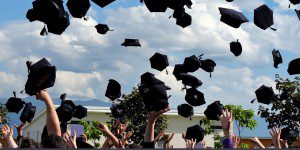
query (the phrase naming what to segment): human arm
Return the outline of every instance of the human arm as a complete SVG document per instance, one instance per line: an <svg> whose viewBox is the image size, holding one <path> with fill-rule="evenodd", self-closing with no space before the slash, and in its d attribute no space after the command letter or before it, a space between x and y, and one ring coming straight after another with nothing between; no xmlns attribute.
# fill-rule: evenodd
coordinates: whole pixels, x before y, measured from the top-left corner
<svg viewBox="0 0 300 150"><path fill-rule="evenodd" d="M12 126L11 128L7 125L3 125L1 129L2 130L3 140L4 138L7 142L8 146L8 148L18 148L18 147L14 140L12 136L13 136L13 130Z"/></svg>
<svg viewBox="0 0 300 150"><path fill-rule="evenodd" d="M108 138L112 141L113 145L117 148L122 148L121 142L120 142L118 138L117 139L113 133L112 135L112 133L107 126L108 125L106 125L102 123L101 122L98 126L98 128L108 135Z"/></svg>
<svg viewBox="0 0 300 150"><path fill-rule="evenodd" d="M226 110L222 110L222 116L221 114L220 119L222 127L224 133L223 142L223 148L233 148L233 143L231 137L230 129L232 128L233 115L232 111L228 111L226 108Z"/></svg>
<svg viewBox="0 0 300 150"><path fill-rule="evenodd" d="M272 138L275 148L281 148L280 137L281 133L281 129L279 129L275 127L273 127L269 132Z"/></svg>
<svg viewBox="0 0 300 150"><path fill-rule="evenodd" d="M171 133L165 140L163 144L163 148L169 148L167 146L169 142L173 139L175 133Z"/></svg>
<svg viewBox="0 0 300 150"><path fill-rule="evenodd" d="M256 145L261 149L265 149L265 147L260 141L257 137L254 137L249 140Z"/></svg>

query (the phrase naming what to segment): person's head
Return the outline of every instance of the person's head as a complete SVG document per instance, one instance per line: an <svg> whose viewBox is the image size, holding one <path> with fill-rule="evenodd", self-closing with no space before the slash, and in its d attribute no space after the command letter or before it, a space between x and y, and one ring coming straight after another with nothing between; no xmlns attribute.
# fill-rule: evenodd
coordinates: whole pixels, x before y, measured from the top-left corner
<svg viewBox="0 0 300 150"><path fill-rule="evenodd" d="M47 136L42 140L41 144L43 148L63 148L64 144L62 137L55 134L50 134L52 135Z"/></svg>
<svg viewBox="0 0 300 150"><path fill-rule="evenodd" d="M85 134L81 134L83 135L80 135L80 139L81 138L83 142L87 142L87 136Z"/></svg>
<svg viewBox="0 0 300 150"><path fill-rule="evenodd" d="M28 148L32 149L39 148L39 144L32 139L30 138L24 137L20 139L19 144L19 148Z"/></svg>

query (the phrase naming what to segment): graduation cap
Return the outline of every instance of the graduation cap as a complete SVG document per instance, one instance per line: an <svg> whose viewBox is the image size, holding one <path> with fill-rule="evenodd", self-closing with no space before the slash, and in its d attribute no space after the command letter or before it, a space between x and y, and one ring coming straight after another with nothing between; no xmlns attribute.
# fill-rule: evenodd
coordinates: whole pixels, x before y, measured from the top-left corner
<svg viewBox="0 0 300 150"><path fill-rule="evenodd" d="M158 53L156 53L149 59L151 64L151 68L156 69L160 71L164 70L165 68L169 66L168 58L167 55L162 54Z"/></svg>
<svg viewBox="0 0 300 150"><path fill-rule="evenodd" d="M184 12L183 15L183 16L177 18L176 20L176 24L182 27L183 28L184 28L191 25L192 23L192 19L191 15L188 14Z"/></svg>
<svg viewBox="0 0 300 150"><path fill-rule="evenodd" d="M300 3L300 0L289 0L291 4L296 5ZM289 5L289 7L290 7L290 6Z"/></svg>
<svg viewBox="0 0 300 150"><path fill-rule="evenodd" d="M136 46L141 47L141 44L139 43L139 39L125 39L125 40L121 45L126 47L129 46L135 46L138 47Z"/></svg>
<svg viewBox="0 0 300 150"><path fill-rule="evenodd" d="M192 106L200 106L206 103L205 101L204 94L196 89L197 88L190 88L186 90L186 94L185 98L186 102Z"/></svg>
<svg viewBox="0 0 300 150"><path fill-rule="evenodd" d="M151 85L161 84L165 83L155 77L154 74L150 73L151 72L147 72L142 75L141 76L141 84L147 85Z"/></svg>
<svg viewBox="0 0 300 150"><path fill-rule="evenodd" d="M62 34L69 25L70 25L68 13L64 10L63 1L59 0L36 0L32 2L33 8L27 11L26 17L30 22L35 21L40 21L46 24L47 28L50 33L58 34L58 35ZM45 33L43 30L45 30L45 28L43 28L42 32L40 33Z"/></svg>
<svg viewBox="0 0 300 150"><path fill-rule="evenodd" d="M93 2L102 8L103 8L111 3L115 1L116 0L92 0Z"/></svg>
<svg viewBox="0 0 300 150"><path fill-rule="evenodd" d="M72 119L74 110L70 105L64 103L56 109L57 114L60 122L65 123L66 123Z"/></svg>
<svg viewBox="0 0 300 150"><path fill-rule="evenodd" d="M212 120L219 120L219 116L223 115L222 114L223 106L220 102L221 101L216 101L212 103L213 104L208 105L205 111L204 112L204 113L207 118L207 119Z"/></svg>
<svg viewBox="0 0 300 150"><path fill-rule="evenodd" d="M182 104L178 106L177 105L178 115L179 115L185 118L188 118L194 115L194 111L193 107L187 104Z"/></svg>
<svg viewBox="0 0 300 150"><path fill-rule="evenodd" d="M260 88L255 91L256 97L257 97L257 101L260 103L266 104L270 104L272 100L273 101L275 99L276 95L273 90L272 87L268 87L264 85L263 84Z"/></svg>
<svg viewBox="0 0 300 150"><path fill-rule="evenodd" d="M173 74L177 80L178 81L182 80L181 74L183 73L187 73L184 68L185 68L183 64L176 64L173 71Z"/></svg>
<svg viewBox="0 0 300 150"><path fill-rule="evenodd" d="M241 43L237 40L238 41L234 41L230 43L230 50L236 57L240 55L241 55L242 51L242 47Z"/></svg>
<svg viewBox="0 0 300 150"><path fill-rule="evenodd" d="M210 73L210 78L211 76L211 72L215 71L214 70L214 66L215 68L216 64L213 60L209 59L201 60L201 56L200 59L200 68L201 68L205 71Z"/></svg>
<svg viewBox="0 0 300 150"><path fill-rule="evenodd" d="M68 0L67 4L66 4L68 8L71 15L75 18L81 18L85 16L89 9L91 5L90 6L90 1L88 0Z"/></svg>
<svg viewBox="0 0 300 150"><path fill-rule="evenodd" d="M242 23L249 22L249 21L243 14L243 13L232 9L219 7L220 15L221 13L221 18L220 20L224 23L234 28L239 28Z"/></svg>
<svg viewBox="0 0 300 150"><path fill-rule="evenodd" d="M32 65L31 62L28 61L26 62L29 74L28 77L27 81L25 85L25 91L28 95L32 96L34 95L41 90L52 87L54 85L56 77L56 67L51 65L44 57L43 59Z"/></svg>
<svg viewBox="0 0 300 150"><path fill-rule="evenodd" d="M187 57L185 59L183 65L185 72L193 72L197 71L200 67L200 61L198 57L194 55L193 56Z"/></svg>
<svg viewBox="0 0 300 150"><path fill-rule="evenodd" d="M99 24L94 27L96 28L98 33L101 34L105 34L109 31L113 31L114 30L110 30L108 26L105 24Z"/></svg>
<svg viewBox="0 0 300 150"><path fill-rule="evenodd" d="M121 97L121 86L116 80L110 79L108 84L107 87L105 95L107 97L111 100L113 100L117 99Z"/></svg>
<svg viewBox="0 0 300 150"><path fill-rule="evenodd" d="M205 130L198 124L187 128L186 135L186 137L184 138L191 140L193 139L197 141L195 142L198 143L202 141L203 141L205 133Z"/></svg>
<svg viewBox="0 0 300 150"><path fill-rule="evenodd" d="M299 58L292 60L289 64L288 69L289 70L287 70L290 75L300 74L300 58Z"/></svg>
<svg viewBox="0 0 300 150"><path fill-rule="evenodd" d="M190 10L192 5L193 4L191 0L167 0L167 3L168 7L174 10L184 8L182 7L187 6Z"/></svg>
<svg viewBox="0 0 300 150"><path fill-rule="evenodd" d="M282 63L283 61L280 53L279 50L275 50L275 48L272 52L274 64L275 69L276 68L278 68L278 65Z"/></svg>
<svg viewBox="0 0 300 150"><path fill-rule="evenodd" d="M64 104L68 105L72 107L72 109L75 109L75 105L76 106L74 102L71 100L66 100L66 93L62 94L60 97L61 101L61 105L65 105Z"/></svg>
<svg viewBox="0 0 300 150"><path fill-rule="evenodd" d="M300 20L300 10L295 9L295 12L299 20Z"/></svg>
<svg viewBox="0 0 300 150"><path fill-rule="evenodd" d="M235 0L226 0L227 2L231 2Z"/></svg>
<svg viewBox="0 0 300 150"><path fill-rule="evenodd" d="M276 29L272 28L271 27L274 23L273 18L273 12L268 6L264 4L265 5L263 5L259 7L254 10L254 24L264 30L265 30L270 27L273 30L276 31Z"/></svg>
<svg viewBox="0 0 300 150"><path fill-rule="evenodd" d="M141 0L141 2L143 1L150 12L165 12L167 9L167 0L158 0L160 1L154 0Z"/></svg>
<svg viewBox="0 0 300 150"><path fill-rule="evenodd" d="M184 84L186 86L190 86L194 88L196 88L202 85L203 83L196 77L195 76L183 73L181 74L182 80L182 84Z"/></svg>
<svg viewBox="0 0 300 150"><path fill-rule="evenodd" d="M36 107L34 106L32 106L32 104L30 102L26 104L21 114L20 118L21 122L25 123L26 122L31 123L31 122L34 117L36 111Z"/></svg>
<svg viewBox="0 0 300 150"><path fill-rule="evenodd" d="M80 119L85 118L87 115L87 108L86 108L81 105L77 105L79 106L75 106L75 110L73 114L73 117Z"/></svg>
<svg viewBox="0 0 300 150"><path fill-rule="evenodd" d="M20 110L24 107L25 102L20 98L17 98L16 96L16 92L12 92L14 93L14 97L9 98L5 105L6 105L6 107L8 111L9 112L13 112L18 114Z"/></svg>

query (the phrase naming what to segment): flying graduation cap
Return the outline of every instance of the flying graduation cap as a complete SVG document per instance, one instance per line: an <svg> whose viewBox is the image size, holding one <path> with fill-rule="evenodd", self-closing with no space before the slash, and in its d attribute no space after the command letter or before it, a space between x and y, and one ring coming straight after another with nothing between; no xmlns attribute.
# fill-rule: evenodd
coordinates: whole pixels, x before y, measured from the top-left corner
<svg viewBox="0 0 300 150"><path fill-rule="evenodd" d="M249 21L243 14L243 13L232 9L219 7L220 15L221 13L221 18L220 20L226 24L234 28L239 28L242 23L249 22Z"/></svg>
<svg viewBox="0 0 300 150"><path fill-rule="evenodd" d="M139 43L139 39L125 39L125 40L121 45L126 47L129 46L141 47L141 44Z"/></svg>
<svg viewBox="0 0 300 150"><path fill-rule="evenodd" d="M211 73L213 72L216 65L216 63L211 59L207 59L203 60L202 58L203 54L199 56L200 62L200 68L201 68L205 71L210 73L210 77L211 77Z"/></svg>
<svg viewBox="0 0 300 150"><path fill-rule="evenodd" d="M300 0L289 0L291 4L296 5L300 3ZM290 8L290 5L289 6Z"/></svg>
<svg viewBox="0 0 300 150"><path fill-rule="evenodd" d="M241 43L237 40L238 41L234 41L230 43L230 50L236 57L240 55L241 55L242 51L242 47Z"/></svg>
<svg viewBox="0 0 300 150"><path fill-rule="evenodd" d="M66 4L68 8L71 15L75 18L80 18L85 17L85 16L89 9L91 5L90 6L90 1L88 0L68 0L67 4Z"/></svg>
<svg viewBox="0 0 300 150"><path fill-rule="evenodd" d="M191 0L167 0L167 4L169 8L174 10L184 8L182 7L187 6L190 10L192 5L193 4Z"/></svg>
<svg viewBox="0 0 300 150"><path fill-rule="evenodd" d="M61 35L70 24L69 20L69 16L67 12L65 10L63 5L63 1L59 0L36 0L32 2L33 8L28 10L26 17L30 22L35 21L39 21L45 23L47 26L48 32L59 35ZM42 30L41 35L43 35L47 33L47 31L45 27Z"/></svg>
<svg viewBox="0 0 300 150"><path fill-rule="evenodd" d="M205 133L205 130L198 124L187 128L186 135L186 139L192 140L192 139L196 140L196 143L200 143L199 142L203 141Z"/></svg>
<svg viewBox="0 0 300 150"><path fill-rule="evenodd" d="M195 76L184 73L182 73L181 75L180 73L182 80L182 84L186 86L191 86L192 88L196 88L202 85L203 83L196 77Z"/></svg>
<svg viewBox="0 0 300 150"><path fill-rule="evenodd" d="M185 12L183 12L182 16L178 17L176 20L176 24L182 27L183 28L184 28L191 25L192 23L192 19L191 15L190 15Z"/></svg>
<svg viewBox="0 0 300 150"><path fill-rule="evenodd" d="M183 65L183 69L184 67L185 72L193 72L197 71L200 67L200 61L198 57L194 55L193 56L187 57L185 59Z"/></svg>
<svg viewBox="0 0 300 150"><path fill-rule="evenodd" d="M141 0L142 3L143 1L150 12L164 12L166 11L168 6L166 5L168 5L167 0L158 0L160 1L154 0Z"/></svg>
<svg viewBox="0 0 300 150"><path fill-rule="evenodd" d="M178 106L177 107L178 115L179 115L185 118L188 118L194 115L194 111L193 107L187 104L182 104Z"/></svg>
<svg viewBox="0 0 300 150"><path fill-rule="evenodd" d="M85 118L87 115L87 108L86 108L81 105L75 106L75 107L74 111L75 110L73 114L73 117L80 119Z"/></svg>
<svg viewBox="0 0 300 150"><path fill-rule="evenodd" d="M206 103L205 101L204 94L196 89L197 88L190 88L186 90L186 94L185 98L186 102L192 106L200 106Z"/></svg>
<svg viewBox="0 0 300 150"><path fill-rule="evenodd" d="M26 122L31 123L31 122L34 117L36 110L36 106L32 106L32 105L30 102L26 104L21 114L20 118L21 122L25 123Z"/></svg>
<svg viewBox="0 0 300 150"><path fill-rule="evenodd" d="M112 100L112 101L117 99L121 97L121 86L116 80L110 79L108 84L107 87L105 95L107 97L111 100Z"/></svg>
<svg viewBox="0 0 300 150"><path fill-rule="evenodd" d="M12 92L14 93L14 97L9 98L5 105L6 105L6 107L8 111L9 112L13 112L18 114L20 110L24 107L25 102L20 98L17 98L16 96L16 92Z"/></svg>
<svg viewBox="0 0 300 150"><path fill-rule="evenodd" d="M257 97L257 101L260 103L267 104L267 105L271 103L276 97L276 95L273 90L272 87L268 87L264 85L263 84L260 88L255 91L256 97ZM255 102L254 101L253 99L251 103Z"/></svg>
<svg viewBox="0 0 300 150"><path fill-rule="evenodd" d="M182 78L181 74L183 73L187 73L184 68L185 68L183 64L176 64L173 71L173 74L177 80L178 81L182 80Z"/></svg>
<svg viewBox="0 0 300 150"><path fill-rule="evenodd" d="M265 5L262 5L254 10L254 24L264 30L267 30L265 29L269 28L273 30L276 31L276 29L270 27L274 24L273 17L273 12L268 6L264 4Z"/></svg>
<svg viewBox="0 0 300 150"><path fill-rule="evenodd" d="M57 114L60 122L65 123L69 122L73 117L74 109L70 104L62 102L64 101L63 99L61 104L56 110Z"/></svg>
<svg viewBox="0 0 300 150"><path fill-rule="evenodd" d="M116 0L92 0L94 3L102 8L103 8L108 5L115 1Z"/></svg>
<svg viewBox="0 0 300 150"><path fill-rule="evenodd" d="M151 68L156 69L160 71L162 71L168 67L169 65L169 63L167 55L162 54L158 53L156 53L149 59L151 64Z"/></svg>
<svg viewBox="0 0 300 150"><path fill-rule="evenodd" d="M105 34L109 31L113 31L114 30L110 30L110 28L105 24L99 24L94 27L96 28L98 33L101 34Z"/></svg>
<svg viewBox="0 0 300 150"><path fill-rule="evenodd" d="M275 69L276 68L278 68L278 65L282 63L283 63L283 61L280 53L279 50L275 50L275 48L272 52L274 64Z"/></svg>
<svg viewBox="0 0 300 150"><path fill-rule="evenodd" d="M235 0L226 0L227 2L231 2Z"/></svg>
<svg viewBox="0 0 300 150"><path fill-rule="evenodd" d="M287 70L290 75L300 74L300 58L296 58L298 59L295 59L291 61L290 62L288 68L288 70Z"/></svg>
<svg viewBox="0 0 300 150"><path fill-rule="evenodd" d="M34 95L41 90L54 86L55 81L56 77L56 67L51 65L45 58L44 58L32 65L33 64L29 61L26 62L26 63L28 70L29 73L27 81L25 85L25 91L28 95L32 96Z"/></svg>
<svg viewBox="0 0 300 150"><path fill-rule="evenodd" d="M212 120L219 120L219 118L222 114L223 106L220 102L221 101L216 101L212 103L213 104L208 105L205 111L204 112L204 113L207 118L207 119Z"/></svg>

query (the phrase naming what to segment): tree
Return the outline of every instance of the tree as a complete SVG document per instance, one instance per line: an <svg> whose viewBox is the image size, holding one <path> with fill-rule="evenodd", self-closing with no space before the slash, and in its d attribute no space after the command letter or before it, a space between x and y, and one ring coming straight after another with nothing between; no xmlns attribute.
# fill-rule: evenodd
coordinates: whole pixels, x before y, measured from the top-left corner
<svg viewBox="0 0 300 150"><path fill-rule="evenodd" d="M295 76L294 80L286 79L281 78L277 73L275 83L276 81L276 88L279 92L276 97L272 100L270 108L266 108L263 106L259 106L258 113L258 114L268 122L268 128L275 126L282 128L287 128L291 130L291 131L295 131L299 130L300 114L300 92L299 94L300 88L300 78ZM297 139L296 138L292 139L293 138L289 138L292 140L288 142L293 142Z"/></svg>
<svg viewBox="0 0 300 150"><path fill-rule="evenodd" d="M101 122L95 121L80 121L79 125L80 124L84 126L84 130L86 135L89 140L93 140L94 145L96 148L100 147L100 144L96 141L99 141L101 139L101 135L104 135L102 131L99 129L98 128L98 124ZM112 125L108 124L109 127L112 127L110 126Z"/></svg>
<svg viewBox="0 0 300 150"><path fill-rule="evenodd" d="M127 128L128 131L133 131L133 136L132 134L131 140L135 142L136 143L140 143L143 139L143 135L144 135L147 124L147 112L145 106L137 88L133 88L133 90L130 94L126 95L123 95L123 100L118 104L122 106L123 112L129 124ZM157 135L159 131L162 131L166 129L168 125L165 117L159 117L156 122L155 127L155 135Z"/></svg>
<svg viewBox="0 0 300 150"><path fill-rule="evenodd" d="M10 118L8 116L8 111L5 105L4 104L0 104L0 115L1 119L0 120L0 124L8 124L10 120Z"/></svg>
<svg viewBox="0 0 300 150"><path fill-rule="evenodd" d="M258 121L254 120L254 111L251 109L242 109L244 108L240 105L225 105L224 108L228 109L233 111L235 127L236 126L238 130L238 134L240 138L242 135L243 130L246 128L252 130L257 126L257 122Z"/></svg>

